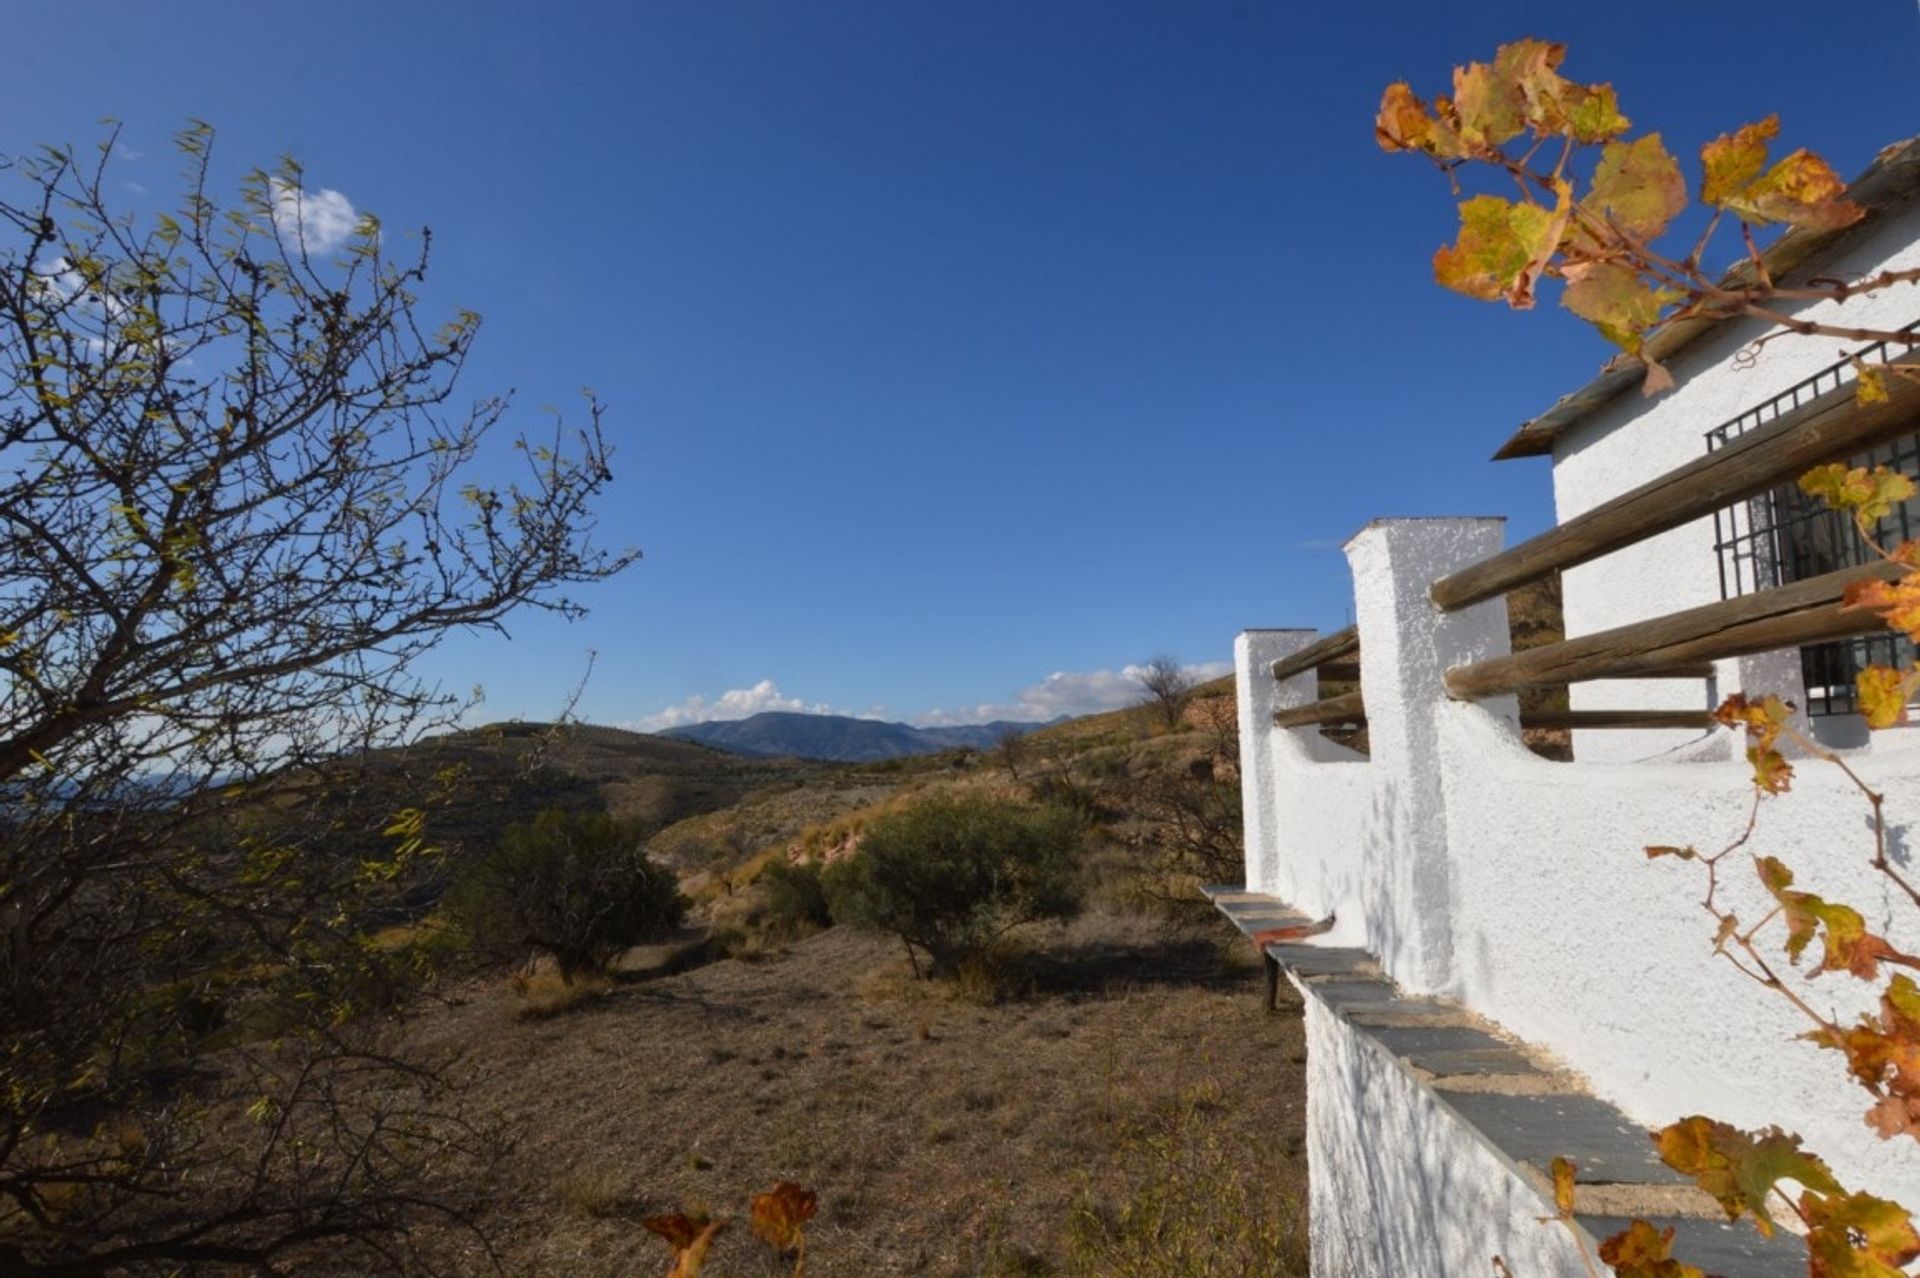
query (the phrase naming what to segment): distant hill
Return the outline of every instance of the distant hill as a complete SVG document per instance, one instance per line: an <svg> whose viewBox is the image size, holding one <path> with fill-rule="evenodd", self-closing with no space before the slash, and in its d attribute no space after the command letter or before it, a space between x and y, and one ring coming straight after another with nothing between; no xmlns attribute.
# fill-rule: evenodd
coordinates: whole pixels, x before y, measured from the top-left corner
<svg viewBox="0 0 1920 1278"><path fill-rule="evenodd" d="M1045 724L1001 721L986 724L920 728L905 724L842 716L788 712L763 712L742 720L706 722L667 730L657 735L698 743L746 756L766 758L786 757L839 762L872 762L966 747L989 748L1009 733L1026 733Z"/></svg>

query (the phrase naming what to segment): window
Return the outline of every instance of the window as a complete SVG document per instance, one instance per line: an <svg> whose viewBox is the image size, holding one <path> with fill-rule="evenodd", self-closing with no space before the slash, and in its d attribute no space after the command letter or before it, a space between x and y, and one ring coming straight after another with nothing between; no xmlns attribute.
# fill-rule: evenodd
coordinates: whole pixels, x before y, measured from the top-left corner
<svg viewBox="0 0 1920 1278"><path fill-rule="evenodd" d="M1746 594L1870 562L1872 556L1847 520L1789 482L1715 515L1715 533L1723 599ZM1901 664L1914 660L1914 647L1904 636L1888 633L1808 647L1801 652L1810 715L1848 714L1855 711L1855 675L1870 664ZM1709 451L1851 381L1851 359L1841 362L1707 434ZM1884 465L1910 475L1920 475L1920 420L1914 421L1914 432L1848 460L1854 466ZM1920 537L1920 498L1901 505L1875 527L1875 537L1884 547ZM1860 354L1867 359L1890 359L1883 343Z"/></svg>

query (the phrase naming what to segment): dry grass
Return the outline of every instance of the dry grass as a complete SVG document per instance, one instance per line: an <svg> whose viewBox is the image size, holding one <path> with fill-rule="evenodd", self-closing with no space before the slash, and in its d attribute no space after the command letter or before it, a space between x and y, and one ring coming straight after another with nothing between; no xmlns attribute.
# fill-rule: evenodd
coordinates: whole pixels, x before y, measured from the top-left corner
<svg viewBox="0 0 1920 1278"><path fill-rule="evenodd" d="M411 1032L420 1048L459 1050L482 1077L482 1093L519 1132L515 1155L490 1212L509 1274L657 1275L667 1256L634 1222L647 1212L680 1209L738 1216L748 1197L783 1176L819 1190L822 1206L809 1237L809 1275L1214 1274L1217 1257L1291 1255L1261 1241L1269 1224L1292 1238L1303 1199L1301 1029L1297 1016L1262 1012L1259 969L1249 953L1220 947L1219 936L1170 937L1143 920L1100 915L1034 935L1020 968L1025 989L990 1005L909 977L898 947L833 929L754 966L730 961L640 984L618 984L559 1018L520 1021L512 1001L490 991L423 1015ZM1196 1269L1141 1269L1142 1223L1181 1214ZM755 1275L761 1260L747 1229L723 1235L708 1272ZM1233 1272L1304 1272L1282 1266Z"/></svg>
<svg viewBox="0 0 1920 1278"><path fill-rule="evenodd" d="M507 985L515 1018L524 1021L544 1020L573 1010L604 995L611 987L610 978L597 975L581 975L568 982L552 966L543 964L528 972L516 972L508 978Z"/></svg>

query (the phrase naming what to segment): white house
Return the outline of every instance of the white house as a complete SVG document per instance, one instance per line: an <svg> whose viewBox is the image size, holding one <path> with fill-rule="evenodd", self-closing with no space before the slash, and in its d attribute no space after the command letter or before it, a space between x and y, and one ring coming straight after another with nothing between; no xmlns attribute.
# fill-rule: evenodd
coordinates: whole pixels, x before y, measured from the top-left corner
<svg viewBox="0 0 1920 1278"><path fill-rule="evenodd" d="M1790 336L1770 343L1750 363L1741 356L1770 326L1752 319L1706 327L1666 361L1679 386L1668 394L1647 400L1637 392L1642 366L1635 360L1600 375L1518 430L1495 455L1500 459L1550 455L1557 515L1562 523L1703 454L1726 439L1773 419L1797 400L1853 376L1844 359L1862 347L1831 338ZM1781 490L1574 568L1562 577L1567 634L1583 634L1825 572L1857 560L1859 546L1836 517L1822 516L1789 484ZM1850 712L1854 654L1886 663L1898 655L1891 639L1831 646L1802 659L1749 659L1742 678L1727 670L1709 693L1668 680L1605 681L1575 685L1569 692L1574 708L1683 708L1742 685L1776 693L1811 710L1813 727L1827 744L1852 747L1868 743L1863 723ZM1870 210L1867 220L1837 237L1805 235L1782 246L1797 259L1796 277L1864 278L1883 271L1920 268L1920 140L1890 147L1849 193ZM1799 318L1888 331L1920 324L1920 286L1903 285L1841 304L1822 302L1788 310ZM1698 733L1590 731L1576 735L1576 758L1594 761L1642 758L1683 746ZM1920 438L1910 438L1861 458L1920 473ZM1893 525L1907 537L1920 536L1920 511L1911 505Z"/></svg>
<svg viewBox="0 0 1920 1278"><path fill-rule="evenodd" d="M1544 760L1523 746L1515 697L1452 698L1447 673L1507 656L1504 597L1446 610L1431 602L1430 586L1502 551L1502 520L1383 520L1371 523L1348 542L1368 752L1361 755L1321 735L1335 708L1291 654L1324 651L1310 630L1247 630L1236 643L1247 845L1245 892L1221 892L1220 906L1251 932L1291 919L1332 919L1325 935L1271 947L1304 997L1309 1039L1309 1132L1317 1275L1486 1276L1493 1256L1530 1278L1585 1275L1566 1230L1541 1226L1543 1171L1555 1151L1579 1161L1581 1226L1599 1237L1609 1216L1646 1215L1676 1224L1681 1258L1726 1275L1805 1273L1779 1245L1715 1223L1716 1208L1652 1159L1645 1131L1699 1113L1748 1129L1778 1125L1801 1134L1848 1185L1920 1207L1920 1141L1880 1139L1861 1117L1872 1099L1846 1082L1843 1060L1803 1039L1809 1022L1784 999L1716 958L1699 863L1644 855L1649 844L1718 849L1740 836L1754 804L1742 740L1726 729L1578 730L1573 763ZM1841 400L1851 351L1831 339L1791 336L1743 360L1761 327L1732 321L1673 336L1659 353L1679 383L1668 395L1643 400L1634 366L1609 371L1515 433L1499 457L1549 456L1561 524L1702 457L1723 437L1762 426L1814 393ZM1799 517L1794 494L1775 490L1564 570L1565 627L1570 640L1830 571L1852 544ZM1848 749L1854 772L1881 794L1896 859L1920 848L1920 728L1866 735L1846 701L1857 640L1838 650L1761 653L1715 661L1711 676L1605 679L1571 685L1574 709L1703 710L1734 689L1779 693L1807 708L1817 737ZM1751 840L1722 867L1718 901L1756 923L1774 907L1746 855L1777 855L1807 889L1856 906L1899 945L1920 951L1920 916L1875 869L1866 802L1840 769L1805 759L1791 795L1765 801ZM1839 236L1787 238L1791 279L1920 267L1920 142L1890 148L1851 192L1871 216ZM1811 979L1781 961L1790 989L1845 1021L1874 1005L1874 988L1839 973ZM1847 323L1895 330L1920 321L1920 287L1901 285L1846 304ZM1907 398L1913 429L1879 455L1920 471L1920 397ZM1907 535L1920 535L1920 511L1907 509Z"/></svg>

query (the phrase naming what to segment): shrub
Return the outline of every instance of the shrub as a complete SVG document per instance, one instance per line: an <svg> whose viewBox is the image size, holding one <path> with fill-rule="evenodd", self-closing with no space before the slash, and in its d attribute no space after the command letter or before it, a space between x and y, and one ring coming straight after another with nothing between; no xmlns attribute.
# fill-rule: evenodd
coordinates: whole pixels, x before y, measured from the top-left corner
<svg viewBox="0 0 1920 1278"><path fill-rule="evenodd" d="M833 920L821 867L814 862L791 863L781 859L768 864L757 880L765 887L766 901L762 917L767 931L782 936L797 937L832 926Z"/></svg>
<svg viewBox="0 0 1920 1278"><path fill-rule="evenodd" d="M578 974L599 972L625 948L664 936L680 924L686 907L672 872L649 859L635 831L605 814L546 809L528 823L508 827L493 850L467 867L454 883L447 900L448 916L474 950L501 955L529 948L551 955L564 981L570 984Z"/></svg>
<svg viewBox="0 0 1920 1278"><path fill-rule="evenodd" d="M862 928L901 936L912 958L916 949L928 955L928 976L949 976L1011 928L1031 921L1071 918L1080 907L1077 863L1086 825L1080 815L1063 807L1023 805L988 796L935 797L872 822L856 855L832 867L824 877L834 919Z"/></svg>

